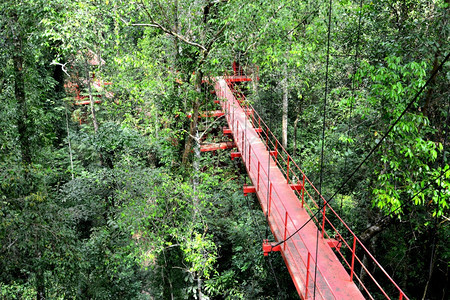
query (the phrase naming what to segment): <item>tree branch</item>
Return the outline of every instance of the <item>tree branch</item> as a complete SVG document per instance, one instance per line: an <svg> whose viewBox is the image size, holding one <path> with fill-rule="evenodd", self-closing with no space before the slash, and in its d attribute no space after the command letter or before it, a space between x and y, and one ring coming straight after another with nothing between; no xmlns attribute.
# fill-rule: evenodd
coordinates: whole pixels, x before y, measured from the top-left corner
<svg viewBox="0 0 450 300"><path fill-rule="evenodd" d="M151 22L150 24L142 25L139 26L149 26L156 27L160 29L164 32L170 35L171 35L187 44L200 48L203 51L207 51L206 47L198 43L189 40L185 37L169 29L168 29L159 23L155 21L151 14L143 3L141 1L141 6L149 18Z"/></svg>
<svg viewBox="0 0 450 300"><path fill-rule="evenodd" d="M142 26L151 27L155 27L159 28L156 24L152 24L140 23L134 23L129 25L134 26Z"/></svg>
<svg viewBox="0 0 450 300"><path fill-rule="evenodd" d="M68 73L66 67L66 65L67 63L64 64L58 63L54 61L53 61L49 64L52 65L57 65L61 66L62 71L69 77L71 77Z"/></svg>

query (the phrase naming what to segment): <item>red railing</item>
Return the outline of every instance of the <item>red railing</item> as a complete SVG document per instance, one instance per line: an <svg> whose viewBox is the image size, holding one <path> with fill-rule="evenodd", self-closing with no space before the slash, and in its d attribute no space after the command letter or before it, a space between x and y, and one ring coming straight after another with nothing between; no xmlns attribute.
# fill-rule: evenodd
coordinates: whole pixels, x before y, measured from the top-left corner
<svg viewBox="0 0 450 300"><path fill-rule="evenodd" d="M297 230L284 205L272 207L273 200L277 199L282 203L284 203L270 183L265 183L259 180L261 171L260 162L252 149L250 143L245 134L247 124L239 124L235 118L232 106L236 99L240 106L246 113L250 123L256 130L278 167L283 173L288 184L301 184L302 188L294 191L302 205L309 213L316 225L320 229L322 238L335 239L341 244L335 248L335 253L349 273L349 279L356 282L360 290L364 292L366 297L373 299L377 293L382 295L387 299L391 299L393 293L398 294L398 299L409 299L368 250L345 222L341 218L303 172L297 164L279 142L267 125L242 93L234 90L233 82L228 82L229 88L236 96L226 90L221 89L221 94L217 95L220 100L228 123L237 129L238 134L234 137L236 144L241 143L241 154L244 158L245 165L248 171L257 169L257 182L252 184L267 197L259 200L267 202L267 209L265 213L269 216L274 213L278 214L279 218L285 220L285 229L284 238L288 237ZM307 261L302 259L303 268L298 268L305 270L306 286L305 299L310 291L309 285L317 284L314 278L320 277L326 282L319 267L316 277L314 273L316 267L310 251L302 240L303 245L299 247L294 243L296 250L307 249ZM390 290L386 291L376 279L374 273L369 271L363 262L363 256L369 259L376 268L376 272L384 275L383 280L390 284ZM361 279L364 273L370 280L369 284ZM320 213L322 217L320 221L318 217ZM264 172L265 177L271 176ZM330 215L334 220L330 220ZM323 295L319 290L319 295Z"/></svg>

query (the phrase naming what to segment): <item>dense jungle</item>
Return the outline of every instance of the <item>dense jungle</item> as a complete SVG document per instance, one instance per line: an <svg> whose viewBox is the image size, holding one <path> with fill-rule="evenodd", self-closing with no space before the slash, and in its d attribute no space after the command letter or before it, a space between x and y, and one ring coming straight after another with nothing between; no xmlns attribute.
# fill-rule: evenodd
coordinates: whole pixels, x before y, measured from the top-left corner
<svg viewBox="0 0 450 300"><path fill-rule="evenodd" d="M238 72L252 79L237 85L283 146L330 203L410 299L449 299L450 253L450 170L448 161L450 121L450 0L341 0L337 1L239 0L32 0L1 0L0 13L0 299L300 299L280 252L262 255L262 239L274 240L256 194L243 195L243 184L252 185L240 158L231 161L229 149L199 152L200 145L222 141L225 118L196 118L201 112L219 109L209 79ZM386 299L376 291L373 299ZM362 282L369 279L361 273Z"/></svg>

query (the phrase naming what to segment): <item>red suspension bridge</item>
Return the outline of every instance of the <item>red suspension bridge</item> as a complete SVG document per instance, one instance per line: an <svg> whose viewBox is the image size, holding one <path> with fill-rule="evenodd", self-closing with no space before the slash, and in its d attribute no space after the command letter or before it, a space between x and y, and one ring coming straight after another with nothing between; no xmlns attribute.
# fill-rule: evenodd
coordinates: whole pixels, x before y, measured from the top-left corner
<svg viewBox="0 0 450 300"><path fill-rule="evenodd" d="M249 77L241 76L227 76L214 79L214 89L222 110L204 114L204 116L225 116L228 126L223 132L232 135L234 142L220 143L201 147L201 151L207 151L237 147L238 151L231 154L232 158L241 157L253 185L244 187L244 194L255 193L271 229L275 242L263 241L264 256L274 251L280 251L299 295L303 299L377 299L381 296L386 299L409 299L331 206L292 159L242 93L235 90L235 84L239 82L250 81ZM363 258L370 261L371 269L367 268L367 263L363 263Z"/></svg>

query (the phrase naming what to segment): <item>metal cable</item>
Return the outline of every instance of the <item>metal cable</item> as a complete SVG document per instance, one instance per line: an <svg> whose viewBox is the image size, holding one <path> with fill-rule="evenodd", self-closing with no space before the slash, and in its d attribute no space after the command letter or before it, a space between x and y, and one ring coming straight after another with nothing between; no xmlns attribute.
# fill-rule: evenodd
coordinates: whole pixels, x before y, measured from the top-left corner
<svg viewBox="0 0 450 300"><path fill-rule="evenodd" d="M354 170L341 185L340 187L332 196L327 202L330 203L334 198L365 163L369 158L381 144L388 135L415 102L423 91L428 85L437 73L440 71L444 64L450 57L450 52L444 59L436 70L432 74L427 81L422 87L416 94L405 109L401 114L391 126L385 134L375 146L371 150L368 154ZM318 213L322 210L326 203L322 207L319 207L318 211L309 218L311 219L308 220L292 234L284 240L279 242L271 247L274 247L280 245L287 241L291 238L306 226L312 219L316 217ZM438 178L443 177L442 176L436 177ZM420 190L423 191L424 189Z"/></svg>
<svg viewBox="0 0 450 300"><path fill-rule="evenodd" d="M354 62L353 67L353 75L351 89L351 94L354 99L355 96L355 77L357 72L358 66L357 67L360 47L361 24L362 16L362 7L364 0L360 0L359 10L358 29L357 40L355 50ZM350 121L352 116L353 108L353 100L350 104L350 108L347 127L347 137L350 138ZM346 172L347 168L347 166L348 158L346 154L344 164L344 173ZM341 195L340 209L340 213L342 213L343 201L343 195ZM349 143L347 140L346 149L346 153L348 153L349 147Z"/></svg>
<svg viewBox="0 0 450 300"><path fill-rule="evenodd" d="M328 90L329 63L330 51L331 31L332 9L332 0L329 1L328 22L327 47L326 67L325 80L325 92L323 104L323 114L322 135L321 156L320 163L319 190L319 194L322 194L323 173L324 151L325 138L326 118L326 113ZM314 276L314 282L313 297L315 300L316 292L318 254L319 229L317 230L316 239L315 259ZM325 216L322 214L322 223L324 220ZM324 202L323 209L326 207ZM320 197L318 203L320 204Z"/></svg>

